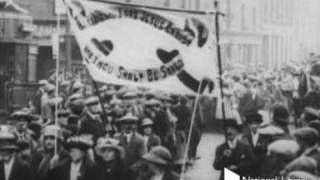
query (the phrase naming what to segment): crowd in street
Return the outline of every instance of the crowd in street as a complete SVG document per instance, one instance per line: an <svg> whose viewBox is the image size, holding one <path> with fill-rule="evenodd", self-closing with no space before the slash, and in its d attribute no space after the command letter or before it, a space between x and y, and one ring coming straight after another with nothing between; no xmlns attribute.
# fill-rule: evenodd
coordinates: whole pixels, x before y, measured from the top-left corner
<svg viewBox="0 0 320 180"><path fill-rule="evenodd" d="M198 158L213 158L213 168L221 171L221 180L223 179L223 169L227 168L243 176L273 178L279 176L294 178L318 179L320 170L320 110L320 94L316 71L319 65L314 65L306 74L303 69L298 70L291 67L283 68L279 73L258 71L252 72L226 72L223 77L225 115L223 116L220 97L202 97L202 99L216 102L213 121L220 122L225 133L226 141L216 148L216 157L197 157L197 149L203 129L203 103L194 108L195 96L168 94L159 91L113 85L95 85L91 93L85 92L86 86L78 80L59 80L59 86L55 86L55 78L40 80L38 89L28 106L12 113L0 127L0 180L123 180L178 180L184 165L191 167ZM194 110L195 114L194 123L190 121ZM187 137L192 130L189 142Z"/></svg>
<svg viewBox="0 0 320 180"><path fill-rule="evenodd" d="M13 112L0 127L0 155L1 159L0 168L0 180L98 180L102 179L115 180L175 180L179 178L185 154L188 154L186 163L190 166L196 160L196 148L200 140L200 123L194 123L194 133L187 153L186 146L192 108L194 97L182 96L162 93L157 91L111 85L102 85L87 95L85 91L86 86L77 80L59 80L59 92L57 97L55 82L55 77L47 80L40 80L38 90L30 101L29 106ZM198 114L195 119L199 120Z"/></svg>
<svg viewBox="0 0 320 180"><path fill-rule="evenodd" d="M226 95L225 101L226 114L227 118L225 122L226 141L216 148L216 153L213 164L214 169L221 171L220 179L223 180L225 168L245 177L269 179L281 179L285 178L298 179L309 179L315 180L320 178L320 136L319 89L318 72L319 64L316 62L309 62L305 67L301 66L298 68L293 66L283 67L280 72L269 72L239 73L230 73L226 75L224 87ZM217 114L217 119L223 116Z"/></svg>

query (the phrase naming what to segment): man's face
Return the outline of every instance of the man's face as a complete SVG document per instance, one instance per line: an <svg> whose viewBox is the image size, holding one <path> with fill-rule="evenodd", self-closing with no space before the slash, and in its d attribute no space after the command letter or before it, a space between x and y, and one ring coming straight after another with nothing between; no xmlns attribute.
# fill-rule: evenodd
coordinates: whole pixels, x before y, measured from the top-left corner
<svg viewBox="0 0 320 180"><path fill-rule="evenodd" d="M232 127L227 127L227 131L226 129L227 133L228 140L232 140L231 141L235 139L238 134L238 130L236 128Z"/></svg>
<svg viewBox="0 0 320 180"><path fill-rule="evenodd" d="M90 113L94 114L98 114L102 112L101 106L100 106L98 102L97 104L91 105L88 106L88 109Z"/></svg>
<svg viewBox="0 0 320 180"><path fill-rule="evenodd" d="M161 106L159 105L155 105L154 104L153 109L155 112L160 112L161 108Z"/></svg>
<svg viewBox="0 0 320 180"><path fill-rule="evenodd" d="M249 124L249 129L252 131L256 132L259 127L259 124L257 123L253 123Z"/></svg>
<svg viewBox="0 0 320 180"><path fill-rule="evenodd" d="M152 127L151 126L147 126L146 128L145 126L143 130L144 134L145 135L150 135L152 132Z"/></svg>
<svg viewBox="0 0 320 180"><path fill-rule="evenodd" d="M104 147L106 148L102 148L100 152L101 157L105 162L109 162L114 160L116 159L116 155L117 155L115 150L110 148Z"/></svg>
<svg viewBox="0 0 320 180"><path fill-rule="evenodd" d="M71 148L69 151L70 156L72 161L76 163L81 161L82 160L84 156L84 152L78 148Z"/></svg>
<svg viewBox="0 0 320 180"><path fill-rule="evenodd" d="M122 126L122 130L124 130L124 132L128 134L132 132L136 129L136 124L134 123L126 123L122 124L121 128Z"/></svg>
<svg viewBox="0 0 320 180"><path fill-rule="evenodd" d="M9 150L1 150L0 152L0 156L1 160L5 162L9 162L13 156L14 154L14 152Z"/></svg>
<svg viewBox="0 0 320 180"><path fill-rule="evenodd" d="M55 137L53 136L44 136L43 139L44 146L47 150L51 150L54 149L55 143Z"/></svg>

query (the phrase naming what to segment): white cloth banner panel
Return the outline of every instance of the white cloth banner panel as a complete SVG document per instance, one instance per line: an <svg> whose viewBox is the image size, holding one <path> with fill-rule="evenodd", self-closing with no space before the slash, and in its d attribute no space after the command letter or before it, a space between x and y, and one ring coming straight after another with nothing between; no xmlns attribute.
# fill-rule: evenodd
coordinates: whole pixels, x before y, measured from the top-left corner
<svg viewBox="0 0 320 180"><path fill-rule="evenodd" d="M97 81L116 84L134 86L139 86L171 92L185 94L196 94L201 83L201 93L207 95L212 94L217 87L215 81L217 77L215 43L210 27L212 15L202 15L189 13L150 9L137 6L133 6L115 3L95 1L75 0L66 0L65 2L71 23L72 28L80 47L84 62L92 77Z"/></svg>

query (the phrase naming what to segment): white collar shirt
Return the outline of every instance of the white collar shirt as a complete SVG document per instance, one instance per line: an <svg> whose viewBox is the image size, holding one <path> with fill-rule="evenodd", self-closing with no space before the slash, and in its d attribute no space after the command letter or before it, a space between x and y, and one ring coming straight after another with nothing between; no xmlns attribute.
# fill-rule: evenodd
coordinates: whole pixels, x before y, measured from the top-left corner
<svg viewBox="0 0 320 180"><path fill-rule="evenodd" d="M80 171L81 163L71 163L70 174L70 180L77 180L80 175Z"/></svg>
<svg viewBox="0 0 320 180"><path fill-rule="evenodd" d="M9 180L10 175L12 170L13 164L15 157L12 157L10 161L6 163L5 161L4 165L5 175L5 180Z"/></svg>

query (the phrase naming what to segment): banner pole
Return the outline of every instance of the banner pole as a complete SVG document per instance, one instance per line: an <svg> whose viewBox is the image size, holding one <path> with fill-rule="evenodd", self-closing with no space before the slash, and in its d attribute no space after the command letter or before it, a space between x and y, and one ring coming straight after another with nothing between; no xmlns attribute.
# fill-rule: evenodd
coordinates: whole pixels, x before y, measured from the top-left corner
<svg viewBox="0 0 320 180"><path fill-rule="evenodd" d="M58 12L57 17L57 34L58 38L57 47L56 67L56 82L55 97L58 98L59 94L59 72L60 66L59 68L60 54L60 15ZM58 123L58 102L56 99L55 106L55 121L54 123L57 127ZM55 140L55 145L54 154L57 155L58 153L58 135L57 133Z"/></svg>
<svg viewBox="0 0 320 180"><path fill-rule="evenodd" d="M96 82L91 75L89 71L89 70L87 71L93 83L93 85L96 91L96 93L98 97L100 105L102 109L102 113L104 117L102 118L106 118L107 116L107 114L103 105L102 98L100 93Z"/></svg>
<svg viewBox="0 0 320 180"><path fill-rule="evenodd" d="M185 152L183 160L182 168L180 178L180 180L183 180L184 178L186 168L186 164L188 157L188 153L191 140L193 126L195 119L196 112L199 102L200 96L200 92L202 85L202 81L200 81L200 82L197 93L193 108L193 110L190 124L188 133L187 142L185 150Z"/></svg>
<svg viewBox="0 0 320 180"><path fill-rule="evenodd" d="M227 140L227 136L225 124L226 124L226 116L224 99L223 82L222 76L223 74L221 58L221 52L220 41L219 16L222 15L224 15L219 12L219 4L217 0L215 0L214 4L215 12L216 10L215 19L215 27L216 43L217 55L219 71L219 78L220 90L221 102L222 112L223 124L223 128L226 141Z"/></svg>

